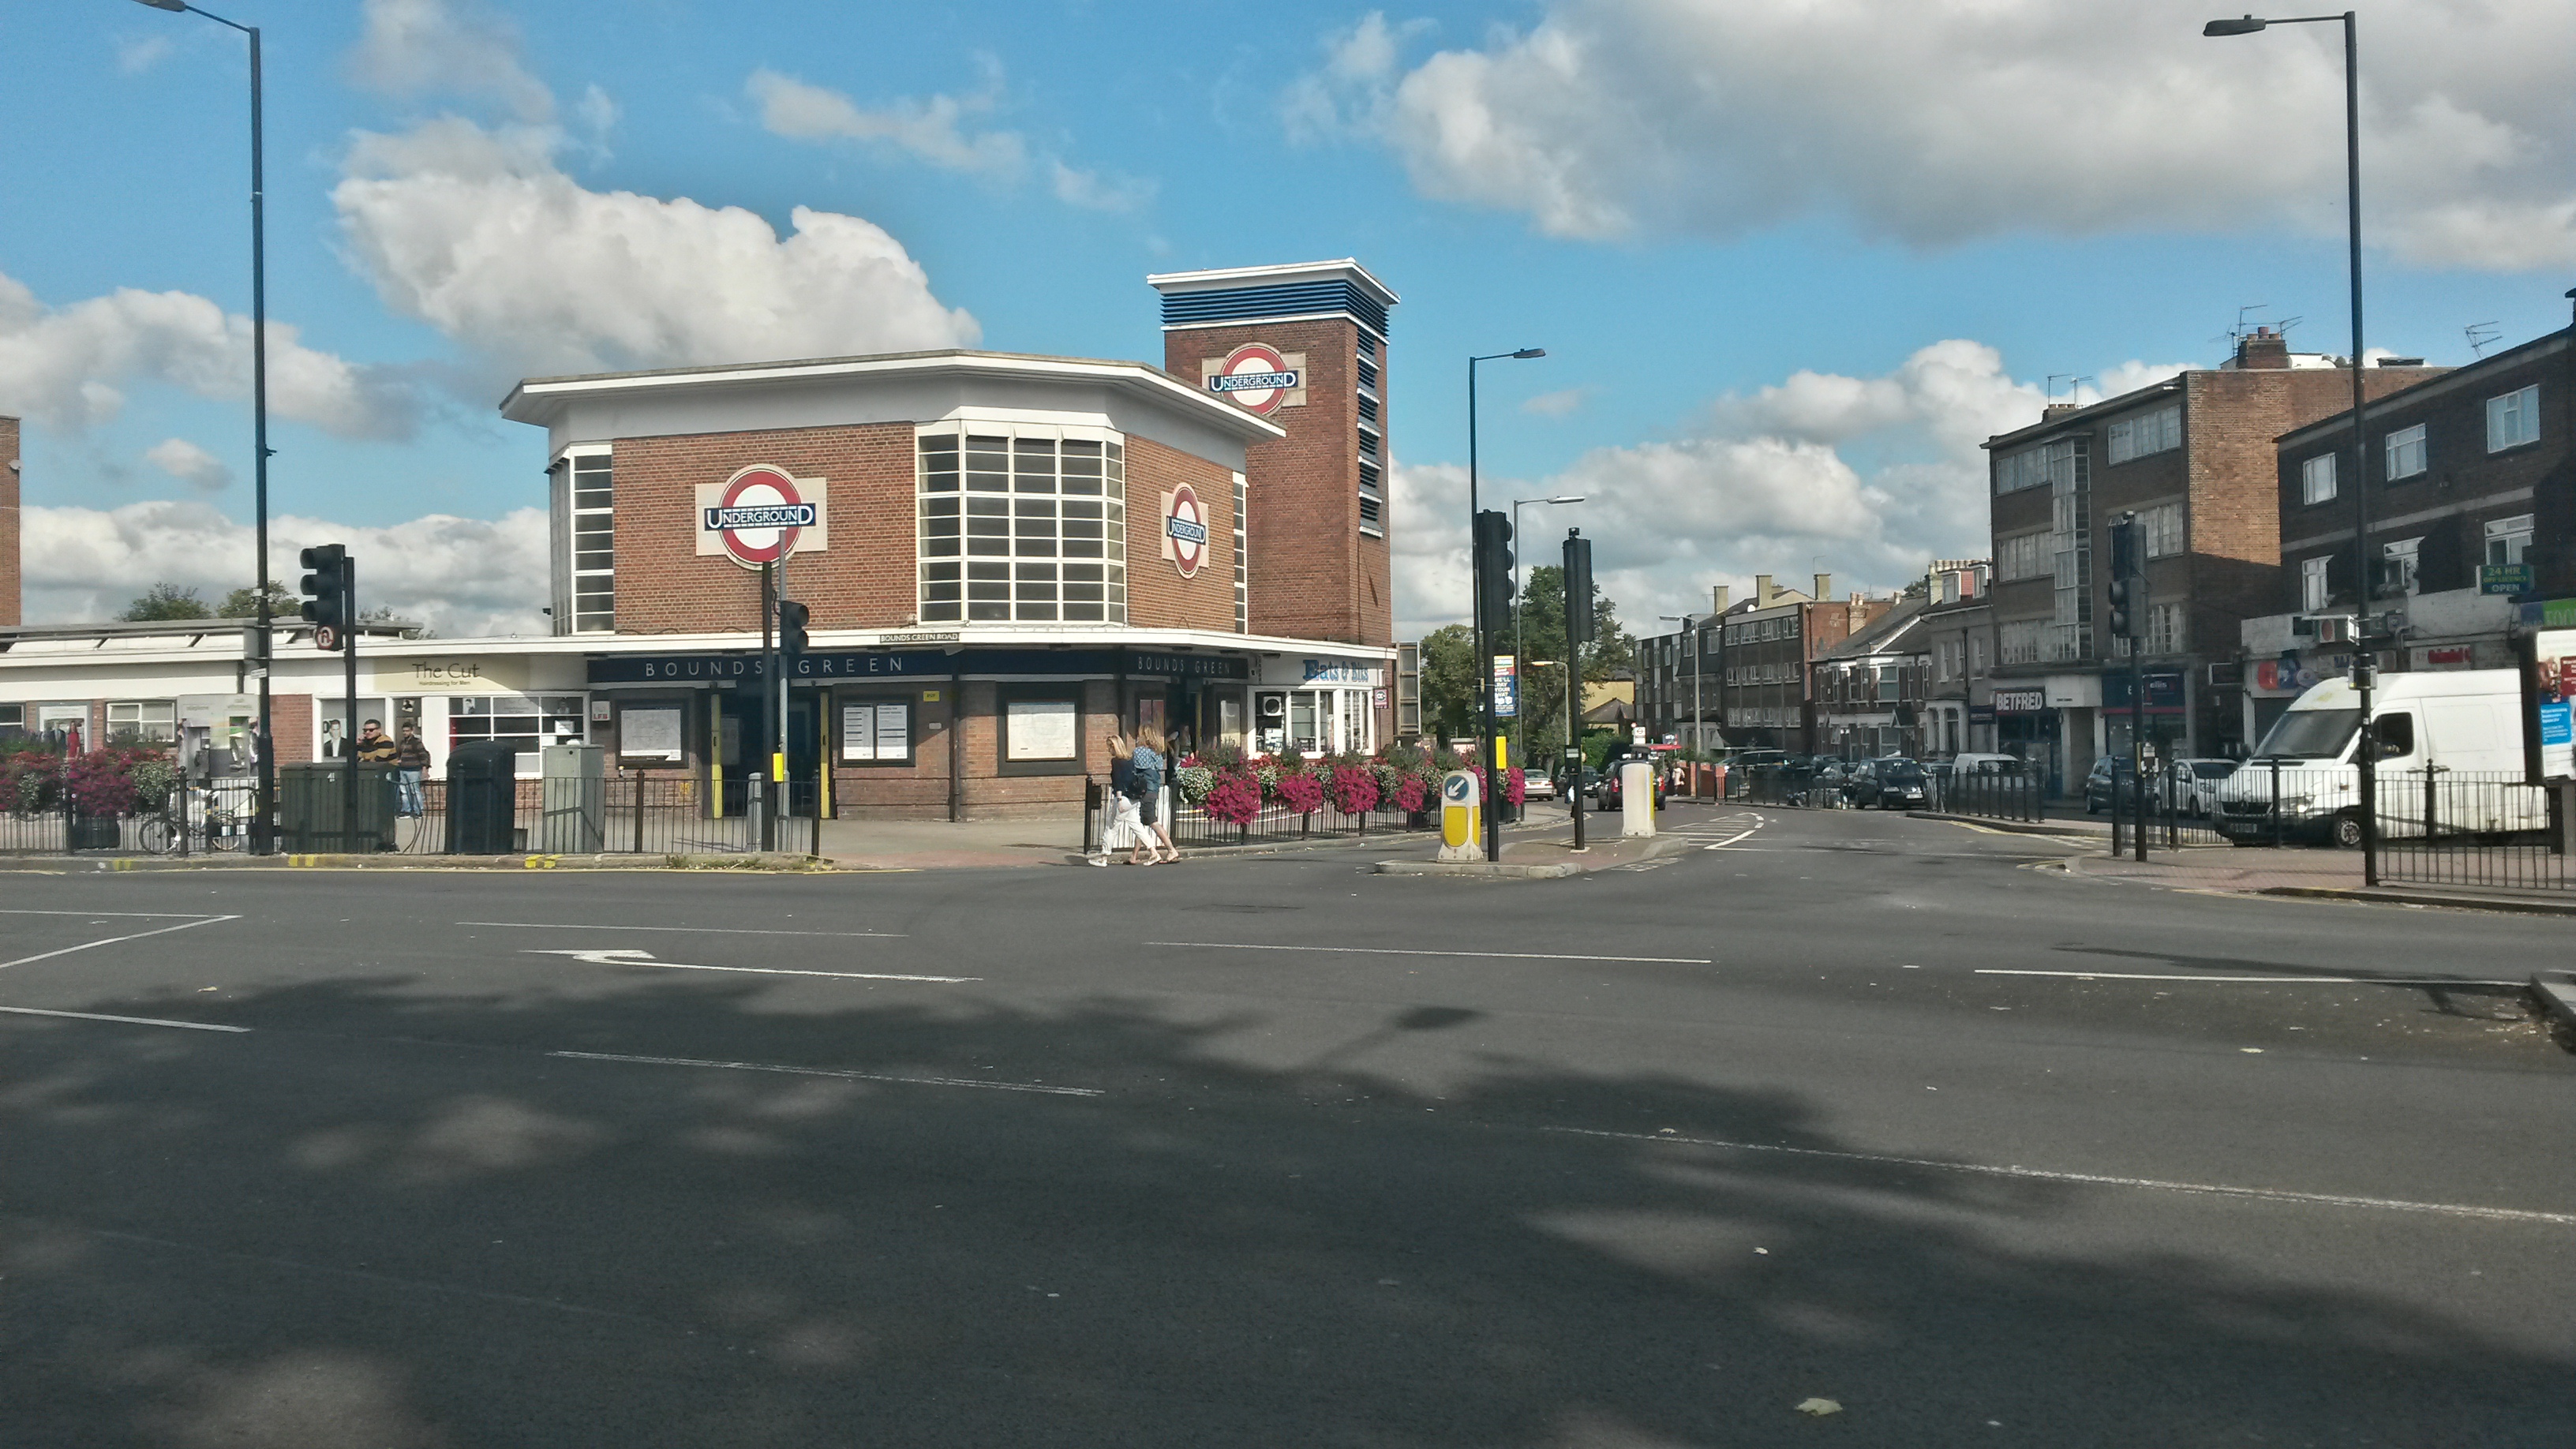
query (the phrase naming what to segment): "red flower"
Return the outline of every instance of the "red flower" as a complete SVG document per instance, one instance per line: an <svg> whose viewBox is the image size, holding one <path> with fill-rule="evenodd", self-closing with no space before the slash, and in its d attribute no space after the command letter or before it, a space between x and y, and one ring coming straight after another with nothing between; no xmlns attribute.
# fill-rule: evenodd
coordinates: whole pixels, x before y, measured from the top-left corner
<svg viewBox="0 0 2576 1449"><path fill-rule="evenodd" d="M1283 772L1278 778L1275 788L1280 799L1292 810L1301 815L1311 813L1321 808L1325 794L1324 783L1311 773L1302 770L1293 773Z"/></svg>
<svg viewBox="0 0 2576 1449"><path fill-rule="evenodd" d="M1373 772L1365 768L1351 765L1337 765L1332 772L1331 794L1337 809L1346 814L1362 814L1376 808L1380 797L1380 789Z"/></svg>
<svg viewBox="0 0 2576 1449"><path fill-rule="evenodd" d="M1210 816L1240 826L1247 826L1258 816L1261 805L1261 786L1250 773L1230 772L1221 776L1210 789L1201 807Z"/></svg>
<svg viewBox="0 0 2576 1449"><path fill-rule="evenodd" d="M1518 807L1524 803L1525 789L1525 780L1523 770L1519 767L1509 767L1506 772L1505 797L1509 804Z"/></svg>
<svg viewBox="0 0 2576 1449"><path fill-rule="evenodd" d="M1431 793L1428 783L1418 776L1408 775L1401 779L1394 789L1393 798L1395 805L1408 813L1419 813L1425 808Z"/></svg>

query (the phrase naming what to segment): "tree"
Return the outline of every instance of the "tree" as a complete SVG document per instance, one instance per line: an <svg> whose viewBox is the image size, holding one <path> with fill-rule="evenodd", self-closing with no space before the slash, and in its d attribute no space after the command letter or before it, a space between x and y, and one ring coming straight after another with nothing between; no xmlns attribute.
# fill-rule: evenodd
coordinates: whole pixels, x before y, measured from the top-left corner
<svg viewBox="0 0 2576 1449"><path fill-rule="evenodd" d="M216 608L216 616L229 619L257 618L259 591L252 586L231 590ZM300 614L301 598L287 592L273 580L269 584L270 613L272 617L294 618Z"/></svg>
<svg viewBox="0 0 2576 1449"><path fill-rule="evenodd" d="M1566 685L1564 580L1561 565L1545 564L1532 567L1524 578L1518 631L1528 660L1559 660L1557 665L1533 667L1524 661L1520 681L1521 714L1514 734L1525 743L1515 753L1536 760L1564 741L1568 690ZM1635 642L1615 617L1615 606L1594 579L1594 639L1584 650L1584 679L1596 683L1610 679L1615 671L1634 666ZM1512 641L1505 638L1499 646L1508 651Z"/></svg>
<svg viewBox="0 0 2576 1449"><path fill-rule="evenodd" d="M1421 639L1421 684L1424 731L1446 739L1471 738L1477 733L1482 696L1478 690L1472 631L1465 624L1450 624L1435 630Z"/></svg>
<svg viewBox="0 0 2576 1449"><path fill-rule="evenodd" d="M204 619L213 617L213 612L198 596L196 589L182 587L166 582L153 584L146 594L134 600L118 618L133 622Z"/></svg>

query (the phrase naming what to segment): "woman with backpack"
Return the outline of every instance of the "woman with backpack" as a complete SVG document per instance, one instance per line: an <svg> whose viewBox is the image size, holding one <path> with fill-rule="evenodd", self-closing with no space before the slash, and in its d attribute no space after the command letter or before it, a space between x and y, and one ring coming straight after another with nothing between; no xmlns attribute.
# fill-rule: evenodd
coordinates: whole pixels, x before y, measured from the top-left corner
<svg viewBox="0 0 2576 1449"><path fill-rule="evenodd" d="M1107 743L1109 763L1109 793L1107 797L1107 823L1102 836L1098 853L1088 858L1091 865L1106 868L1112 851L1122 848L1129 849L1128 865L1159 864L1159 859L1149 854L1154 838L1141 821L1142 779L1135 766L1136 743L1124 733L1111 735Z"/></svg>
<svg viewBox="0 0 2576 1449"><path fill-rule="evenodd" d="M1157 863L1167 863L1182 858L1169 833L1171 791L1166 787L1169 776L1166 738L1156 726L1146 725L1135 736L1132 760L1143 790L1140 806L1140 820L1157 847Z"/></svg>

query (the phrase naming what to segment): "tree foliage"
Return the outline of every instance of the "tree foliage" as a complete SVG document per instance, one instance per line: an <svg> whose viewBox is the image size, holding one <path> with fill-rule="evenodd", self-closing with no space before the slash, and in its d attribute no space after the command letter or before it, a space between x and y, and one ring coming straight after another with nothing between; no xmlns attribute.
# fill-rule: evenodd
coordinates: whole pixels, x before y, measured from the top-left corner
<svg viewBox="0 0 2576 1449"><path fill-rule="evenodd" d="M124 621L134 622L205 619L215 616L193 587L183 587L166 582L154 583L143 596L135 599L118 618Z"/></svg>
<svg viewBox="0 0 2576 1449"><path fill-rule="evenodd" d="M1421 640L1421 686L1424 733L1450 739L1471 737L1476 733L1481 697L1478 690L1472 631L1466 624L1449 624L1433 631Z"/></svg>
<svg viewBox="0 0 2576 1449"><path fill-rule="evenodd" d="M242 587L230 591L216 609L216 616L229 619L247 619L257 617L259 594L255 587ZM269 585L270 611L272 618L298 616L301 605L301 598L288 592L273 579Z"/></svg>
<svg viewBox="0 0 2576 1449"><path fill-rule="evenodd" d="M1565 737L1567 704L1564 575L1559 564L1533 566L1525 577L1521 596L1518 636L1525 653L1520 682L1521 712L1515 737L1529 742L1522 753L1531 759L1560 745ZM1594 684L1610 679L1616 671L1634 667L1636 643L1616 617L1614 602L1601 590L1597 577L1594 583L1594 639L1584 650L1583 677ZM1533 666L1531 660L1553 660L1559 663ZM1501 646L1508 651L1513 641L1504 640Z"/></svg>

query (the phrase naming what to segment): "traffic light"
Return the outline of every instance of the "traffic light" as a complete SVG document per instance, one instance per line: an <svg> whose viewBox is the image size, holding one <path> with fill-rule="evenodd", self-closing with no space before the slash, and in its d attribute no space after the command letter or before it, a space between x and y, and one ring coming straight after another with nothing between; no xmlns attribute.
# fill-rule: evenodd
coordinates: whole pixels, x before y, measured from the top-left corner
<svg viewBox="0 0 2576 1449"><path fill-rule="evenodd" d="M1508 516L1499 510L1482 510L1476 515L1474 529L1476 561L1476 595L1479 617L1489 636L1498 635L1508 627L1511 618L1513 553L1510 546L1513 532Z"/></svg>
<svg viewBox="0 0 2576 1449"><path fill-rule="evenodd" d="M2125 513L2109 529L2108 633L2111 637L2135 640L2140 636L2144 601L2143 579L2138 568L2138 536L2140 529L2133 514Z"/></svg>
<svg viewBox="0 0 2576 1449"><path fill-rule="evenodd" d="M807 647L809 608L804 602L782 599L777 602L779 651L782 655L792 659L802 654Z"/></svg>
<svg viewBox="0 0 2576 1449"><path fill-rule="evenodd" d="M305 597L300 616L308 623L344 631L352 621L351 578L350 561L346 548L338 543L306 548L301 551L300 562L308 572L301 581L300 588Z"/></svg>
<svg viewBox="0 0 2576 1449"><path fill-rule="evenodd" d="M1565 606L1570 644L1577 647L1592 640L1595 630L1591 552L1591 541L1580 536L1578 530L1570 530L1563 546L1563 573Z"/></svg>

